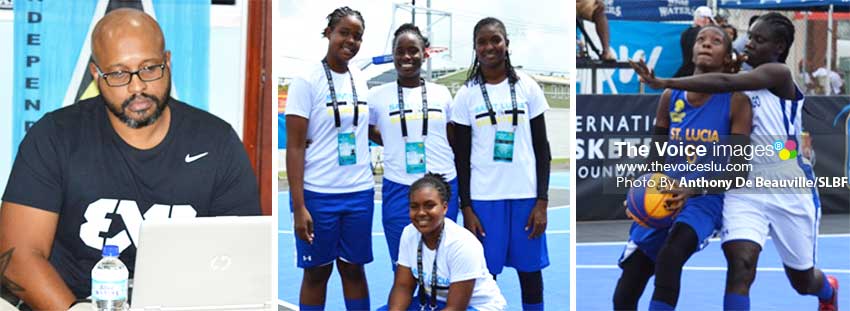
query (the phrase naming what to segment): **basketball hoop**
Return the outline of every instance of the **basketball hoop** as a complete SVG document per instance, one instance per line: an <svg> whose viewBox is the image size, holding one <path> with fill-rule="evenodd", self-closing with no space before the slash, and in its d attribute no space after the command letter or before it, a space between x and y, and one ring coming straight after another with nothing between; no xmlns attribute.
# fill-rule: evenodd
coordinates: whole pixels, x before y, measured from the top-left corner
<svg viewBox="0 0 850 311"><path fill-rule="evenodd" d="M441 53L446 51L449 49L446 47L429 47L425 49L426 55L430 56L429 57L434 55L435 54Z"/></svg>

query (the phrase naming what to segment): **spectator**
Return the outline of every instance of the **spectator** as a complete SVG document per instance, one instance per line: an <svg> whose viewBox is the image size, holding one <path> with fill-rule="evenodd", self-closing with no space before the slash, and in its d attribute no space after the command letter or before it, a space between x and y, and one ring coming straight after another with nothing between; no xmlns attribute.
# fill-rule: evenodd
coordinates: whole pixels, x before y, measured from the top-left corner
<svg viewBox="0 0 850 311"><path fill-rule="evenodd" d="M610 48L609 41L609 32L608 21L605 12L605 7L601 0L576 0L576 12L580 18L591 21L596 25L596 31L599 37L602 47L600 59L607 61L614 61L616 60L614 55Z"/></svg>
<svg viewBox="0 0 850 311"><path fill-rule="evenodd" d="M694 64L692 60L693 56L692 52L696 37L701 27L710 24L714 23L713 14L712 10L706 6L699 6L693 13L693 25L681 33L680 40L680 44L683 62L673 77L680 77L692 75L694 70Z"/></svg>
<svg viewBox="0 0 850 311"><path fill-rule="evenodd" d="M729 25L728 20L728 16L727 14L718 12L714 17L714 21L716 25L723 27L724 26Z"/></svg>
<svg viewBox="0 0 850 311"><path fill-rule="evenodd" d="M732 41L736 40L737 36L737 30L734 26L727 24L725 24L720 27L726 32L726 33Z"/></svg>
<svg viewBox="0 0 850 311"><path fill-rule="evenodd" d="M834 71L827 69L823 67L820 67L812 73L812 77L815 81L816 84L820 85L823 90L821 94L826 95L838 95L842 93L843 80L840 74Z"/></svg>

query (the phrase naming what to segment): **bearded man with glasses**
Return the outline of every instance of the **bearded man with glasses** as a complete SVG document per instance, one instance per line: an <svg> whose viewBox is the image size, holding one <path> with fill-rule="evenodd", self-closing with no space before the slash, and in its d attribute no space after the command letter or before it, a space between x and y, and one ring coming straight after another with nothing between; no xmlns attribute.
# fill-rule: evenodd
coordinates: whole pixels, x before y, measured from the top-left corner
<svg viewBox="0 0 850 311"><path fill-rule="evenodd" d="M89 69L101 94L47 114L30 129L21 144L0 206L0 284L5 297L14 296L21 309L65 310L91 294L91 270L99 259L104 245L118 245L120 258L133 276L137 242L142 221L166 218L261 214L256 179L238 136L229 124L208 113L171 98L171 53L166 49L162 31L155 20L141 11L130 9L118 9L110 12L99 21L91 35L92 59Z"/></svg>

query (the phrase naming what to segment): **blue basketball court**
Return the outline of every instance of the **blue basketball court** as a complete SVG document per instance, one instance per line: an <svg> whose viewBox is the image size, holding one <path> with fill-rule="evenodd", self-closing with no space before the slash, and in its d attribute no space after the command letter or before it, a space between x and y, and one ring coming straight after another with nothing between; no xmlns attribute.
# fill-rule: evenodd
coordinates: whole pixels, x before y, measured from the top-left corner
<svg viewBox="0 0 850 311"><path fill-rule="evenodd" d="M596 243L576 243L577 264L576 269L577 297L577 310L611 310L613 293L621 271L617 265L617 261L624 247L625 242L600 242ZM677 310L722 310L726 275L726 261L718 240L713 240L707 248L693 255L685 266L681 281L681 290ZM818 299L810 296L800 296L794 291L786 277L772 240L769 239L760 255L756 279L751 288L750 297L752 310L817 310ZM850 234L823 234L818 239L818 256L816 265L826 273L837 277L842 288L839 289L839 304L846 305L850 302L850 250ZM654 279L650 279L639 304L639 310L647 310L652 295Z"/></svg>

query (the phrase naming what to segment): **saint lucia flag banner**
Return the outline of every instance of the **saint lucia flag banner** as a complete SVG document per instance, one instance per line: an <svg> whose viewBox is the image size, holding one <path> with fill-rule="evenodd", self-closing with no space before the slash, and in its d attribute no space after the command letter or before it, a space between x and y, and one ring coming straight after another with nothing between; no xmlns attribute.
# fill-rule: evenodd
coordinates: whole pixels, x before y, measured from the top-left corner
<svg viewBox="0 0 850 311"><path fill-rule="evenodd" d="M172 96L201 109L207 110L209 60L210 0L92 0L78 1L44 0L40 1L14 1L14 66L13 123L12 151L16 151L27 130L46 113L74 103L79 100L97 96L98 91L87 68L91 58L90 39L94 27L99 19L111 10L128 7L142 10L158 21L165 37L166 49L171 51Z"/></svg>

